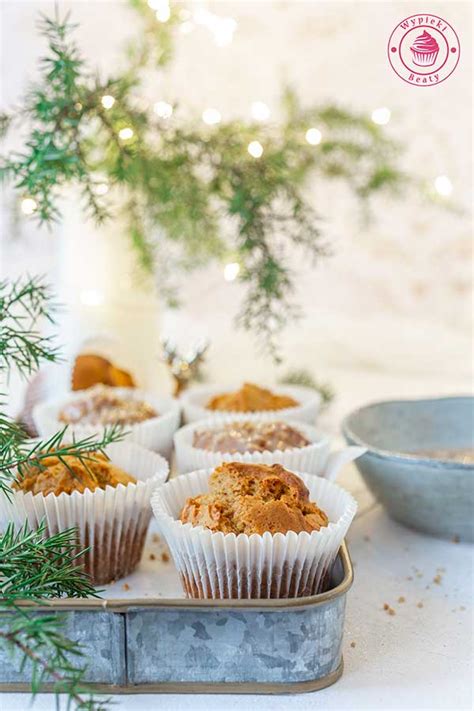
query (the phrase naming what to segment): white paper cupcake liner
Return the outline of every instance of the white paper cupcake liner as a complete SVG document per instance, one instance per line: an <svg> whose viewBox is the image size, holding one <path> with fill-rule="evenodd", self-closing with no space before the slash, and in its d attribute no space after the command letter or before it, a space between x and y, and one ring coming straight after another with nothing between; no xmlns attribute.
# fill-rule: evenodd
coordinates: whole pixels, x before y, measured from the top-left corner
<svg viewBox="0 0 474 711"><path fill-rule="evenodd" d="M124 426L124 430L128 433L125 439L153 451L158 452L167 458L171 457L174 433L179 427L181 415L181 409L179 401L170 397L160 398L141 390L130 388L114 388L114 392L121 397L144 401L152 405L159 415L139 423ZM33 418L37 429L41 437L50 437L65 427L64 423L59 420L59 413L65 405L75 399L84 397L85 390L69 393L53 400L47 401L36 406L33 411ZM93 425L77 423L68 426L68 432L72 433L78 440L92 435L99 436L103 433L105 426L98 424Z"/></svg>
<svg viewBox="0 0 474 711"><path fill-rule="evenodd" d="M319 412L321 403L321 395L313 389L301 386L271 385L270 389L276 393L290 396L300 403L298 406L276 410L269 410L245 413L230 413L226 411L210 410L206 408L206 403L214 396L220 394L237 390L241 387L241 383L236 385L210 386L194 386L185 391L180 398L182 404L185 423L189 423L212 417L223 418L233 414L245 414L247 419L270 420L289 418L313 425Z"/></svg>
<svg viewBox="0 0 474 711"><path fill-rule="evenodd" d="M215 452L194 447L192 443L195 431L219 428L224 424L249 420L245 414L233 415L228 413L226 417L212 418L189 424L177 431L174 436L175 453L177 470L180 474L201 469L205 469L217 466L224 461L236 461L267 464L280 463L287 469L303 471L315 474L323 475L325 465L328 459L330 444L328 438L318 433L316 429L300 422L290 420L286 418L277 417L274 421L283 421L302 433L310 443L306 447L261 452L231 453Z"/></svg>
<svg viewBox="0 0 474 711"><path fill-rule="evenodd" d="M13 491L9 500L4 494L0 494L0 518L3 524L11 520L18 527L27 520L30 528L37 528L42 520L46 520L48 535L73 527L78 527L78 542L79 550L89 547L81 562L94 583L101 585L125 576L133 571L140 559L151 515L150 499L153 491L158 485L165 482L169 471L168 464L164 458L135 444L122 442L112 444L105 450L113 463L138 479L136 484L111 486L93 491L86 489L83 493L79 492L43 495L20 491Z"/></svg>
<svg viewBox="0 0 474 711"><path fill-rule="evenodd" d="M357 504L351 495L336 484L310 474L295 472L304 481L310 492L310 497L329 517L329 525L317 531L296 533L292 531L285 534L225 534L187 523L181 523L178 518L186 499L208 491L208 482L212 469L194 471L179 477L161 486L154 492L151 502L160 532L166 540L188 597L220 599L276 598L303 597L321 592L327 584L334 560L357 509Z"/></svg>
<svg viewBox="0 0 474 711"><path fill-rule="evenodd" d="M182 474L200 469L215 467L225 461L236 461L269 464L278 463L292 471L302 471L334 481L343 466L367 451L361 447L350 446L330 453L330 439L311 426L285 418L278 418L301 432L311 442L306 447L250 453L228 453L214 452L194 447L192 443L195 431L216 428L228 423L249 420L245 414L234 415L229 414L224 418L211 418L186 425L175 433L174 440L177 472Z"/></svg>

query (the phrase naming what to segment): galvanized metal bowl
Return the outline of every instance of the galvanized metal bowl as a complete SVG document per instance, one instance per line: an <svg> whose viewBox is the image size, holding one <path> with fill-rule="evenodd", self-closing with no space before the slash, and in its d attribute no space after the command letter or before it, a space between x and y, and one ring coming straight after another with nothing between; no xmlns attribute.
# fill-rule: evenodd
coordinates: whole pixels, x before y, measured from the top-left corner
<svg viewBox="0 0 474 711"><path fill-rule="evenodd" d="M365 406L353 412L343 422L342 429L348 444L367 447L368 452L354 462L367 484L392 518L405 525L437 537L474 541L474 465L446 459L434 459L418 452L442 450L474 449L474 397L461 396L445 398L379 402Z"/></svg>

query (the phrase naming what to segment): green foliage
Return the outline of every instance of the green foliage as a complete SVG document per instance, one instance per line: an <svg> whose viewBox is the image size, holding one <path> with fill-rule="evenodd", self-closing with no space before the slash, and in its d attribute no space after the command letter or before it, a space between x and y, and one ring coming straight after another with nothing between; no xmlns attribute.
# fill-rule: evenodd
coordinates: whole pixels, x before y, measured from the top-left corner
<svg viewBox="0 0 474 711"><path fill-rule="evenodd" d="M37 693L45 681L52 683L55 692L66 694L69 706L85 711L103 711L107 703L98 701L84 688L83 680L85 665L81 658L81 647L61 633L61 617L53 614L37 615L20 605L25 599L34 604L52 597L84 597L97 594L88 578L76 564L83 551L78 550L76 529L68 530L46 537L46 526L44 522L35 530L30 530L27 523L17 531L11 523L0 535L0 644L16 653L21 660L21 669L28 662L33 673L32 692ZM29 374L45 361L55 361L59 355L49 339L41 336L38 330L40 318L53 319L50 289L39 279L33 278L10 283L5 281L0 284L0 374L7 374L13 365L24 374ZM0 496L12 496L10 485L15 478L20 478L25 467L42 467L42 461L54 451L64 462L67 456L78 457L86 466L93 452L122 437L117 429L107 430L100 439L89 437L80 441L64 444L69 439L66 428L46 441L33 443L27 439L24 430L2 411L0 406Z"/></svg>
<svg viewBox="0 0 474 711"><path fill-rule="evenodd" d="M0 534L0 643L10 650L16 659L21 659L20 670L28 664L32 677L32 689L33 695L39 692L44 682L52 683L54 692L64 694L77 710L90 711L105 711L107 702L98 701L88 691L82 680L85 670L80 645L66 637L61 631L64 616L53 613L31 614L29 609L18 604L27 601L34 605L50 597L85 597L98 595L84 574L76 565L78 556L76 534L74 530L69 530L47 537L44 522L36 531L30 531L27 524L18 531L10 524L4 533Z"/></svg>
<svg viewBox="0 0 474 711"><path fill-rule="evenodd" d="M279 383L291 385L298 385L312 388L318 392L321 396L323 405L328 405L334 398L335 394L332 386L327 383L318 382L309 371L301 368L288 371L279 379Z"/></svg>
<svg viewBox="0 0 474 711"><path fill-rule="evenodd" d="M46 527L44 521L37 530L30 530L27 523L17 531L12 524L8 525L4 533L0 534L0 597L11 600L16 599L37 601L49 597L79 597L98 596L87 578L75 564L82 552L78 552L76 534L75 530L67 530L46 538Z"/></svg>
<svg viewBox="0 0 474 711"><path fill-rule="evenodd" d="M262 124L233 121L210 127L180 119L179 107L171 119L159 119L138 97L143 70L164 67L171 59L174 32L180 23L178 10L173 5L169 22L159 23L145 0L131 0L142 21L142 34L128 52L129 65L121 74L103 81L89 72L72 38L73 25L68 21L44 19L41 28L50 48L41 63L42 74L18 112L1 120L4 125L26 117L30 132L23 153L6 155L0 169L22 195L32 197L37 203L36 217L43 223L59 219L58 191L63 185L76 184L82 186L86 210L100 222L111 215L114 194L129 225L129 232L141 267L149 272L163 268L160 258L164 242L172 248L174 269L188 269L232 253L241 266L240 279L247 291L237 321L255 333L262 347L278 359L278 331L299 313L293 302L294 277L287 266L288 246L298 246L312 261L326 254L316 210L303 196L304 183L310 174L344 180L362 200L383 189L396 190L403 177L394 165L397 148L369 118L333 105L303 109L290 89L283 96L284 119L279 124ZM310 126L319 126L323 136L318 146L309 145L304 136ZM261 143L264 152L258 159L248 154L248 144L256 139ZM97 185L107 180L111 202L98 194ZM102 96L113 96L114 104L104 109Z"/></svg>
<svg viewBox="0 0 474 711"><path fill-rule="evenodd" d="M21 372L28 375L37 368L40 362L46 360L53 361L58 354L49 337L43 337L36 329L37 321L42 318L51 321L54 307L50 302L50 291L48 286L43 283L41 279L34 278L26 280L20 280L10 283L5 280L0 282L0 371L5 370L12 365L16 366ZM44 306L48 302L48 309Z"/></svg>

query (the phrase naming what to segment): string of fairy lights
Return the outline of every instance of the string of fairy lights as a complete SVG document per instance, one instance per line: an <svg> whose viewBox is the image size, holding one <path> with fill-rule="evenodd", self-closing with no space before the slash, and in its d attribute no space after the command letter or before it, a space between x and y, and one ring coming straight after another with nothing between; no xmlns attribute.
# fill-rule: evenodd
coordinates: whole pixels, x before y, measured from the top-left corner
<svg viewBox="0 0 474 711"><path fill-rule="evenodd" d="M232 17L218 15L208 10L204 4L195 2L192 10L183 8L178 11L179 24L178 29L181 34L189 34L199 27L204 28L209 31L218 47L225 47L231 45L239 23ZM169 0L148 0L148 6L154 11L157 22L166 23L171 19L171 9ZM251 103L250 114L254 122L265 123L271 119L271 109L263 100L256 100ZM434 178L432 185L436 193L443 198L451 197L454 187L449 177L445 175L439 175ZM158 100L153 105L153 111L158 118L165 121L172 118L174 111L173 105L165 100ZM213 106L203 109L201 116L203 122L209 126L216 126L223 120L221 111ZM376 107L371 114L371 120L378 125L387 125L391 119L391 110L386 107ZM311 146L318 146L324 138L320 128L312 126L307 128L304 139ZM256 138L247 144L247 153L257 161L264 154L264 145ZM27 216L33 215L38 207L35 199L29 195L21 199L20 206L22 213ZM236 280L241 266L235 261L224 266L224 279L230 282ZM118 130L118 138L125 143L130 141L135 137L132 127L124 126ZM110 110L116 102L115 96L108 94L101 97L101 104L104 110ZM98 196L106 195L109 190L109 184L104 180L95 184L94 189Z"/></svg>

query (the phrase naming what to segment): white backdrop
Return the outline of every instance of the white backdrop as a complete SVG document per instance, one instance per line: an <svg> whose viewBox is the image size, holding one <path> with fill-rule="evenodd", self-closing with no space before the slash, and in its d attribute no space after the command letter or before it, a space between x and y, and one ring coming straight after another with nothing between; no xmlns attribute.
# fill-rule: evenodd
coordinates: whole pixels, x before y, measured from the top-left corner
<svg viewBox="0 0 474 711"><path fill-rule="evenodd" d="M339 393L341 411L349 404L344 394L350 383L350 403L388 395L465 391L471 386L472 335L471 316L472 258L471 215L472 40L470 3L431 2L428 10L446 18L460 35L462 57L456 72L439 86L422 89L405 84L392 71L386 60L386 44L393 27L404 17L420 10L418 2L257 2L210 2L207 7L220 14L234 17L239 24L232 45L218 48L204 27L179 38L173 67L149 81L148 100L176 100L198 115L207 107L219 108L224 118L248 115L253 100L265 100L277 117L279 92L284 82L292 84L306 104L328 100L368 112L386 105L393 114L386 130L406 147L401 166L433 182L437 175L448 175L453 185L454 211L438 209L410 191L401 201L379 199L373 204L375 220L368 228L360 221L356 202L342 185L320 181L310 184L307 191L324 220L334 254L310 272L295 254L294 265L298 272L298 295L307 316L303 321L289 326L281 339L287 363L279 369L308 366L318 377L332 381ZM213 341L208 366L214 379L245 376L259 378L272 373L272 366L256 354L252 337L235 329L232 320L239 303L242 287L224 281L221 267L216 266L187 276L182 286L183 310L165 314L163 328L187 344L203 334ZM51 12L54 3L4 0L1 5L2 71L2 106L9 106L23 94L43 45L34 28L39 11ZM60 8L69 9L80 26L77 34L83 52L92 65L107 70L119 64L124 41L139 28L135 15L126 3L88 1L59 3ZM57 282L60 227L49 233L12 214L9 199L4 201L0 273L43 272Z"/></svg>

